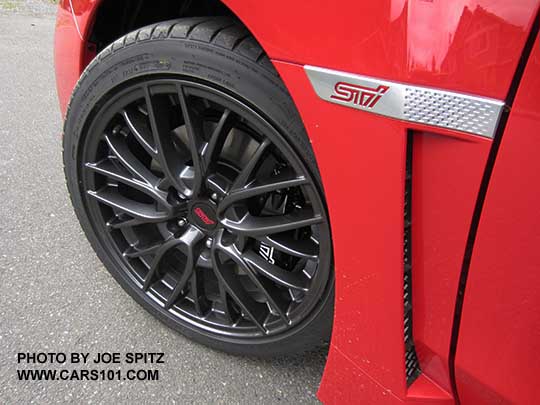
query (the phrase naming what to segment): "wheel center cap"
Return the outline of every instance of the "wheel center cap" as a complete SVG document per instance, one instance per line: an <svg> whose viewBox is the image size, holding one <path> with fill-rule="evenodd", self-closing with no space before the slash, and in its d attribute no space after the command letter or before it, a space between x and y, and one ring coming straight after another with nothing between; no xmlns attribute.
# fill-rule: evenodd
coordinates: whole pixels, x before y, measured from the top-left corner
<svg viewBox="0 0 540 405"><path fill-rule="evenodd" d="M217 225L217 217L215 207L209 203L205 202L196 202L191 206L190 215L190 221L198 226L198 227L208 231L215 229Z"/></svg>

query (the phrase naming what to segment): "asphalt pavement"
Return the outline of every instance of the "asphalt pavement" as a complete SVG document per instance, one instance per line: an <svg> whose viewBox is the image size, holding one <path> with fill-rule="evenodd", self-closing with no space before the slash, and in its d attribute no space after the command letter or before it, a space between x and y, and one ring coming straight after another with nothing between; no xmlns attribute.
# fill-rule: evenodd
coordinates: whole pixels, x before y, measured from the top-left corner
<svg viewBox="0 0 540 405"><path fill-rule="evenodd" d="M298 357L267 360L237 357L218 352L192 342L155 320L140 307L120 288L98 260L78 225L67 195L62 168L60 132L62 124L55 91L53 60L54 7L47 1L0 0L0 404L40 403L215 403L232 404L317 403L315 396L325 363L325 352L321 351ZM77 369L71 364L50 364L36 365L17 362L18 353L86 352L93 356L103 352L163 352L164 364L146 365L159 371L159 381L19 381L16 370L33 369ZM103 367L105 369L126 369L126 364Z"/></svg>

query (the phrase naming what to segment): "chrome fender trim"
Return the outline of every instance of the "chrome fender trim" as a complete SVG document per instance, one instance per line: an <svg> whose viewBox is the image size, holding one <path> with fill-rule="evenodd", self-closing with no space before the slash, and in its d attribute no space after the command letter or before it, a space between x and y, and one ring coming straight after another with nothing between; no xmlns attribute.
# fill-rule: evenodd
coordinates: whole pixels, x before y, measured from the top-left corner
<svg viewBox="0 0 540 405"><path fill-rule="evenodd" d="M493 138L505 103L499 100L432 88L400 83L312 66L305 65L304 69L316 93L321 99L348 107L401 120L465 132L486 137Z"/></svg>

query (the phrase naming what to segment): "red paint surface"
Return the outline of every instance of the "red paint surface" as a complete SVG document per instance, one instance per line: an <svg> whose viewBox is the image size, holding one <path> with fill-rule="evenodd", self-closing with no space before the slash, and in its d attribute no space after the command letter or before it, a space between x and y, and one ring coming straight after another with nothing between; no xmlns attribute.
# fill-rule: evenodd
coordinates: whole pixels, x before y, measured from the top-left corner
<svg viewBox="0 0 540 405"><path fill-rule="evenodd" d="M367 403L426 403L451 404L447 360L455 296L471 214L490 141L457 132L406 123L324 102L316 96L301 66L307 64L392 80L504 99L540 0L424 0L344 1L339 4L318 0L310 2L223 0L248 27L269 54L290 91L304 121L318 161L327 198L333 236L336 279L336 301L334 327L330 353L319 395L326 404ZM487 350L475 358L473 354L482 344L482 333L472 327L485 305L483 298L495 300L495 294L514 271L511 263L519 263L519 271L532 286L537 280L526 259L510 254L495 271L498 283L482 292L489 276L489 255L499 221L496 217L479 236L490 242L479 242L472 269L481 268L466 296L463 339L458 354L460 389L464 398L480 398L478 392L488 388L506 398L522 398L513 389L523 387L509 379L505 382L495 375L502 368L494 366L489 370L480 363L488 357ZM402 279L403 203L406 133L415 129L413 220L414 328L423 374L407 389L404 371ZM72 90L88 61L87 39L99 0L73 1L80 37L67 0L60 3L55 41L55 59L59 100L64 114ZM518 189L496 169L494 180L503 176L497 201L503 201L504 187L510 187L513 197L533 188L521 175ZM517 332L524 333L525 342L538 351L538 336L526 330L527 322L536 321L535 314L518 316ZM521 216L521 238L527 238L526 214L536 218L530 206L509 206ZM533 139L539 128L521 137L520 147L539 148ZM519 285L530 295L515 305L538 305L532 287ZM510 351L520 360L529 350L511 340ZM531 120L538 123L538 110L527 109L522 114ZM495 324L484 320L487 332L494 333ZM513 147L505 147L506 137L501 152L510 154ZM539 170L529 159L527 170ZM533 244L525 240L520 246L532 249ZM352 200L357 214L349 215ZM511 162L520 161L515 150ZM531 365L526 371L540 372ZM529 252L533 264L537 258ZM517 368L514 376L523 376ZM527 377L522 380L533 385Z"/></svg>
<svg viewBox="0 0 540 405"><path fill-rule="evenodd" d="M394 0L372 1L345 0L338 3L318 0L308 2L292 1L224 0L253 32L271 58L318 66L393 80L443 88L497 98L505 97L537 5L538 0L454 0L450 1L432 0Z"/></svg>
<svg viewBox="0 0 540 405"><path fill-rule="evenodd" d="M89 62L87 55L87 40L93 21L100 0L72 0L73 8L72 10L69 0L62 0L59 4L55 32L55 40L54 53L56 76L56 84L62 115L64 117L71 94L83 70Z"/></svg>
<svg viewBox="0 0 540 405"><path fill-rule="evenodd" d="M536 404L540 402L538 387L540 372L540 185L538 179L540 171L540 102L540 43L537 39L522 81L499 149L480 222L466 289L456 360L456 374L460 398L464 404L494 404L499 403Z"/></svg>

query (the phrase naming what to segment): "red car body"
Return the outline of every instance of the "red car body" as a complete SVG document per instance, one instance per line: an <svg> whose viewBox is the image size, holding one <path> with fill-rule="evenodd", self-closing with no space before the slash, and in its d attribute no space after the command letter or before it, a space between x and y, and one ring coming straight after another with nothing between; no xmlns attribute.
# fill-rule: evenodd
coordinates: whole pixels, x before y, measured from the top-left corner
<svg viewBox="0 0 540 405"><path fill-rule="evenodd" d="M538 403L540 399L536 385L540 371L540 191L537 175L540 171L540 44L538 36L538 0L458 0L450 2L431 0L345 1L337 3L318 1L307 2L223 0L227 7L246 25L266 51L292 95L310 137L323 180L332 228L336 284L334 327L328 360L318 396L325 403L410 403L449 404ZM366 113L322 100L314 90L303 67L307 65L498 100L507 104L494 139L453 130ZM75 84L95 52L89 38L101 1L97 0L61 1L58 13L55 54L59 100L63 115ZM413 335L421 373L410 386L406 380L403 290L404 190L407 136L414 138L412 154L412 257Z"/></svg>

